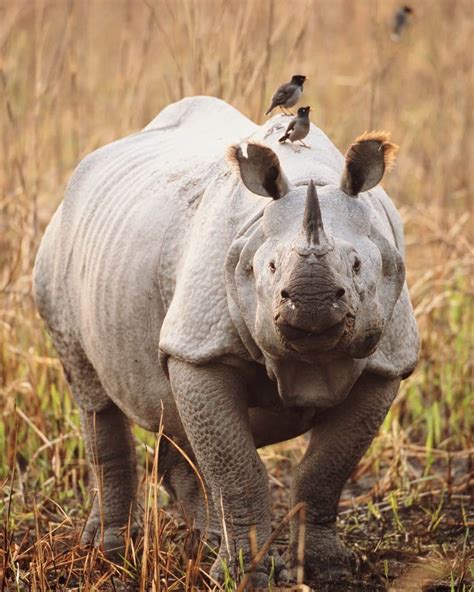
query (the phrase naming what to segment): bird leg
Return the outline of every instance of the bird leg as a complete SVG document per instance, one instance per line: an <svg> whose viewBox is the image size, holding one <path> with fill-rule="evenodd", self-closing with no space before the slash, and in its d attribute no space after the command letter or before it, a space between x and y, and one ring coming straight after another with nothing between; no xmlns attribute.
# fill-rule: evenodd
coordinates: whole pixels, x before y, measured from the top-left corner
<svg viewBox="0 0 474 592"><path fill-rule="evenodd" d="M312 147L308 145L302 140L299 140L299 141L303 147L310 149Z"/></svg>
<svg viewBox="0 0 474 592"><path fill-rule="evenodd" d="M282 112L285 116L289 116L294 114L288 109L287 108L280 105L279 106L279 107Z"/></svg>

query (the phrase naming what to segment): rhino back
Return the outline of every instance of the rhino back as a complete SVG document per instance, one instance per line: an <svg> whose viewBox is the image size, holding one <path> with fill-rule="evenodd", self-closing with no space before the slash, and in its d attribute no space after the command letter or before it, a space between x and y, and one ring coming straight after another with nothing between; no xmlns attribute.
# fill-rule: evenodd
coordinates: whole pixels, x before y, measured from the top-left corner
<svg viewBox="0 0 474 592"><path fill-rule="evenodd" d="M152 411L158 412L157 397L166 382L158 362L158 346L162 321L173 296L179 262L201 200L212 179L220 174L225 146L251 132L249 121L222 101L199 97L172 105L155 119L151 128L113 143L92 153L80 163L69 184L66 196L49 225L38 253L34 276L35 296L40 313L44 318L54 339L78 343L96 371L108 395L131 417L143 425ZM188 140L206 131L210 140L200 151ZM210 113L217 128L208 127Z"/></svg>

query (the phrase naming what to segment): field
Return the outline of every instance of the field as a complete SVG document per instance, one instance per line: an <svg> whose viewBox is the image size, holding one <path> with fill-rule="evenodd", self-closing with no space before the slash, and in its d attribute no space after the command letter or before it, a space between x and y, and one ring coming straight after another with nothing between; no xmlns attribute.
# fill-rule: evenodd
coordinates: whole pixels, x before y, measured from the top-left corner
<svg viewBox="0 0 474 592"><path fill-rule="evenodd" d="M143 127L167 104L190 94L219 95L259 123L274 89L297 71L309 77L303 101L313 107L312 121L322 128L342 151L365 129L387 129L400 147L398 163L383 183L401 212L406 231L408 281L422 339L419 367L403 386L380 433L348 483L340 505L340 531L361 558L358 580L344 585L340 590L471 590L474 574L472 531L474 527L473 494L472 302L473 88L473 3L469 0L413 0L414 18L398 44L390 39L388 23L397 4L389 0L298 0L292 3L281 0L0 0L0 91L2 96L0 230L0 516L0 590L189 590L214 588L205 573L211 562L210 554L192 538L178 511L168 500L157 479L155 451L161 436L137 430L137 449L142 466L143 536L128 549L126 564L117 568L96 551L78 546L81 527L89 509L88 477L76 414L59 363L31 298L31 269L42 233L64 192L69 176L79 160L95 148ZM261 451L271 475L276 527L289 511L287 496L290 468L303 456L304 437ZM277 541L283 551L289 530L283 525ZM235 575L230 573L224 589L233 591Z"/></svg>

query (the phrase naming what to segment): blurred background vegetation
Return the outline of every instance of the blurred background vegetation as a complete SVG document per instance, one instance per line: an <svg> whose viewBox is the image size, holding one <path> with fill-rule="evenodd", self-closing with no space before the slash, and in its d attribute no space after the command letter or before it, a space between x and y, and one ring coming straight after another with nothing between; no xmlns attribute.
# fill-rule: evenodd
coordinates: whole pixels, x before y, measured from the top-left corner
<svg viewBox="0 0 474 592"><path fill-rule="evenodd" d="M147 558L134 550L125 569L114 568L95 551L83 551L74 545L88 507L86 491L87 475L76 410L70 399L59 365L31 297L31 269L42 232L64 193L69 176L79 160L95 148L143 127L168 103L193 94L217 95L259 123L274 89L296 72L308 76L303 102L312 106L312 121L324 130L341 150L365 129L389 129L400 150L397 166L384 183L400 211L406 228L408 281L423 340L419 368L403 386L380 435L356 471L341 502L343 534L365 559L367 586L420 582L466 591L471 572L469 531L474 525L468 502L473 483L472 313L473 75L473 4L471 0L416 0L411 3L415 13L398 43L390 38L391 17L399 5L391 0L141 0L2 0L0 4L1 184L0 207L0 505L3 527L0 537L0 590L106 589L130 580L141 589L190 589L210 586L202 574L206 560L190 560L183 540L188 536L160 491L164 509L153 518ZM304 438L262 451L270 470L276 508L284 515L289 467L303 455ZM140 458L152 460L156 436L136 431ZM155 474L143 472L145 493L159 491Z"/></svg>

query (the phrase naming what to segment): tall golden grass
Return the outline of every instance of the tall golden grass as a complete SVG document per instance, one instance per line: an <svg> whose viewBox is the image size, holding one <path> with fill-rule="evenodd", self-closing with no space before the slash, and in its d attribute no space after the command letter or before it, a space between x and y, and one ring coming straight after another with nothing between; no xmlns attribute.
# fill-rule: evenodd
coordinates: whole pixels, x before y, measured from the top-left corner
<svg viewBox="0 0 474 592"><path fill-rule="evenodd" d="M211 585L201 575L205 564L186 556L183 535L173 514L146 506L145 520L154 534L145 545L148 555L133 549L124 570L113 568L94 551L81 555L73 544L86 510L84 486L86 471L76 415L57 361L31 298L31 269L43 230L63 195L67 180L77 162L94 148L141 128L170 102L192 94L213 94L226 100L259 123L275 87L297 72L309 77L303 101L313 107L312 118L343 151L357 134L372 128L388 129L400 147L399 163L387 179L385 187L398 206L406 226L408 280L423 340L419 369L403 386L381 433L352 479L357 485L370 475L372 484L356 498L368 519L389 510L397 533L400 501L433 495L443 503L428 507L430 532L439 532L443 520L458 520L462 541L472 520L465 509L473 449L473 411L470 349L472 334L472 219L471 214L473 125L472 2L468 0L414 0L415 17L398 44L389 39L389 22L397 3L374 0L298 0L292 3L280 0L3 0L0 5L0 85L2 100L0 231L0 369L2 417L0 428L0 477L3 486L0 590L110 589L114 581L132 579L140 589L192 589ZM442 574L460 586L466 577L465 558L470 550L445 533ZM299 458L304 444L300 440L262 452L276 483L281 484L280 460ZM397 575L395 567L379 558L375 571L389 582ZM144 476L148 499L158 496L156 470ZM137 430L143 459L155 439ZM346 524L358 515L348 497L342 503ZM419 545L418 557L433 552L433 537Z"/></svg>

